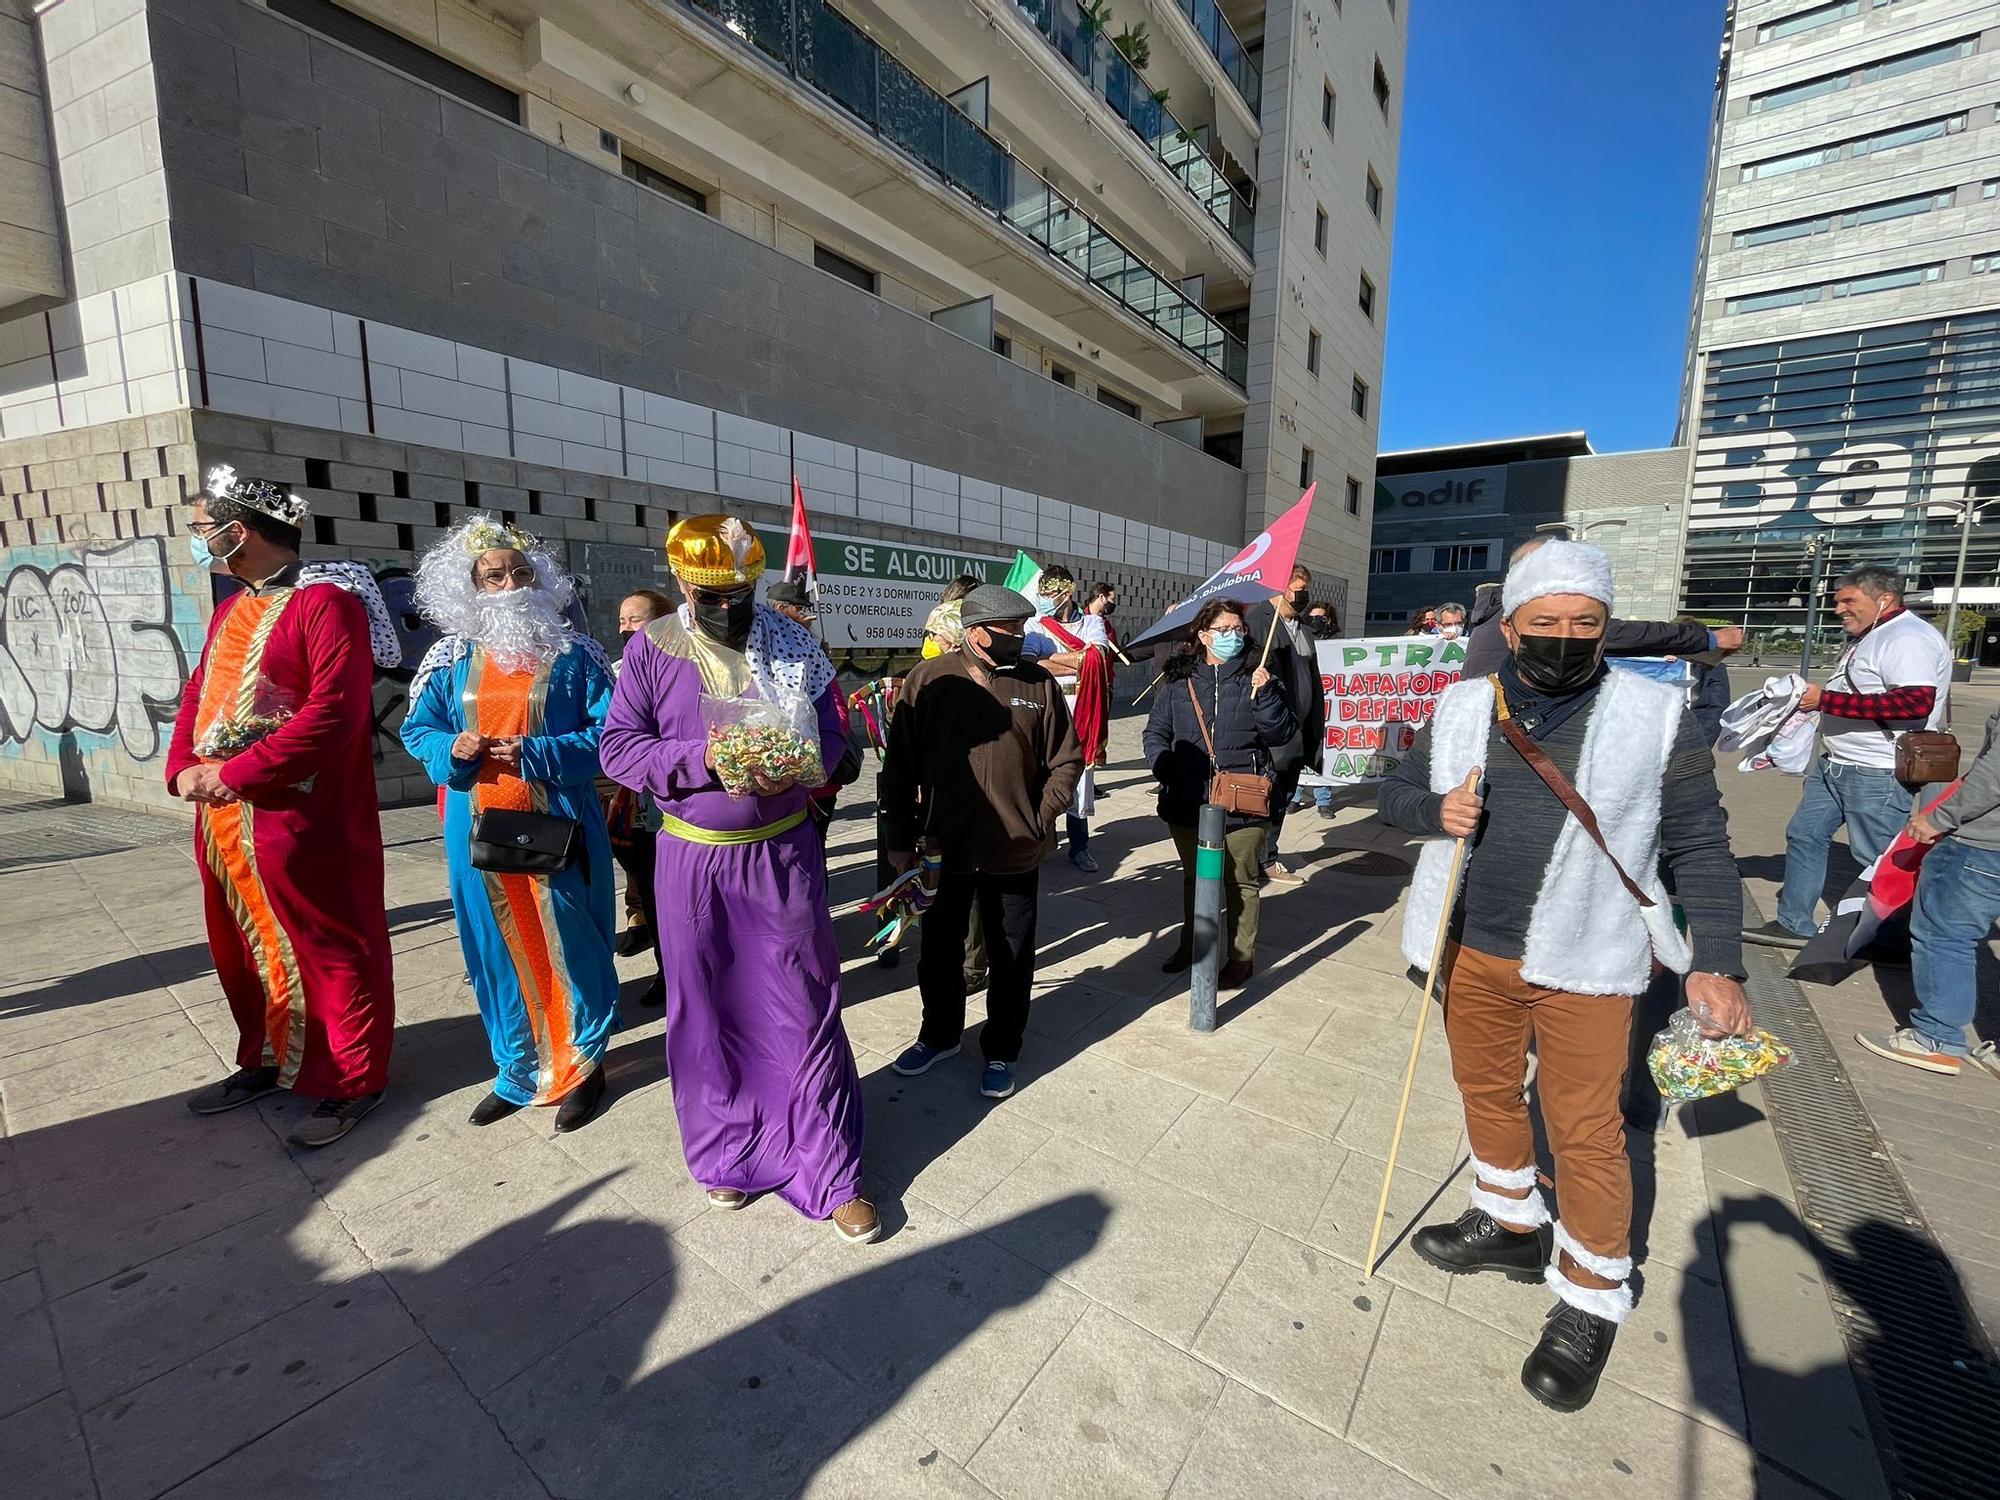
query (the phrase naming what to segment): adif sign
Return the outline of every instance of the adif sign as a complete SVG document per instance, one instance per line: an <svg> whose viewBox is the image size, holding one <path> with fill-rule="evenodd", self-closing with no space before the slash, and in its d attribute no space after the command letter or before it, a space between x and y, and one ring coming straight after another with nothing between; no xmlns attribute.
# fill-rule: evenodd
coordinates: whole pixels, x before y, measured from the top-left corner
<svg viewBox="0 0 2000 1500"><path fill-rule="evenodd" d="M1419 474L1385 476L1377 479L1375 505L1377 522L1497 514L1505 508L1507 470L1503 465Z"/></svg>
<svg viewBox="0 0 2000 1500"><path fill-rule="evenodd" d="M1957 501L1965 495L1975 463L2000 456L2000 434L1939 434L1927 476L1918 471L1914 440L1866 439L1804 443L1782 429L1705 438L1698 451L1690 511L1691 529L1735 528L1784 517L1828 525L1890 520L1904 513L1914 501ZM1956 505L1931 503L1927 508L1934 517L1956 515Z"/></svg>

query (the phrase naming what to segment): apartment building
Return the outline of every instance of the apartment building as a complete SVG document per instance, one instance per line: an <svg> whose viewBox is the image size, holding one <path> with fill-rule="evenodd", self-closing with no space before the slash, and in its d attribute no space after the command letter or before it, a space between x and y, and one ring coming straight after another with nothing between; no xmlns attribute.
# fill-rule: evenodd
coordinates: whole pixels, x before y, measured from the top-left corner
<svg viewBox="0 0 2000 1500"><path fill-rule="evenodd" d="M562 546L601 627L626 588L658 579L660 537L674 516L730 505L781 531L797 474L829 561L869 604L835 652L866 671L901 645L940 572L1001 567L1017 546L1119 586L1125 617L1163 608L1317 480L1321 497L1305 548L1330 595L1360 598L1387 293L1406 16L1392 0L221 0L5 0L0 22L0 415L0 784L154 802L161 745L214 598L187 560L179 504L215 461L291 483L314 504L308 554L365 560L400 609L415 555L473 505L507 513ZM401 686L391 673L378 688L384 794L423 794L394 740Z"/></svg>
<svg viewBox="0 0 2000 1500"><path fill-rule="evenodd" d="M1754 630L1795 634L1804 626L1814 545L1839 568L1877 561L1900 567L1939 605L1949 602L1961 540L1966 544L1968 599L2000 582L2000 506L1979 503L2000 493L2000 5L1959 0L1736 0L1726 19L1680 437L1692 450L1690 513L1682 601L1697 613L1745 620Z"/></svg>

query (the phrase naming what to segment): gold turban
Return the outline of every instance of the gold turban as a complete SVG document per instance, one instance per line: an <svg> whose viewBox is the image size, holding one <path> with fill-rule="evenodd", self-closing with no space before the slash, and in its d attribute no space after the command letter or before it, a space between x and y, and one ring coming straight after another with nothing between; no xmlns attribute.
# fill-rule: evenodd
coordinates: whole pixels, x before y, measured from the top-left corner
<svg viewBox="0 0 2000 1500"><path fill-rule="evenodd" d="M670 570L682 583L723 590L751 583L765 570L765 555L761 541L745 522L726 513L685 517L673 525L667 535L666 552Z"/></svg>

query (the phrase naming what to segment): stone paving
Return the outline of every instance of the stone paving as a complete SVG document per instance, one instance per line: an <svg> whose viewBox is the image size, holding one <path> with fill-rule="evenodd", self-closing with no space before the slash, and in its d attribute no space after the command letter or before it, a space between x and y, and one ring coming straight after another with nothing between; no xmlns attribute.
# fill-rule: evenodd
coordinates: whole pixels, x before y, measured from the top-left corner
<svg viewBox="0 0 2000 1500"><path fill-rule="evenodd" d="M287 1151L292 1099L196 1120L180 1098L225 1071L234 1036L200 937L194 864L180 840L92 856L0 858L0 1323L0 1468L9 1496L645 1496L1696 1497L1884 1495L1810 1247L1753 1090L1726 1115L1676 1116L1657 1137L1637 1139L1643 1291L1594 1406L1565 1419L1531 1402L1516 1375L1549 1303L1539 1288L1446 1279L1411 1256L1407 1228L1461 1208L1465 1146L1441 1033L1429 1030L1391 1209L1392 1252L1374 1279L1360 1270L1418 1002L1394 940L1402 880L1358 871L1403 845L1349 806L1334 823L1299 817L1285 840L1310 877L1266 899L1259 972L1206 1038L1186 1029L1185 980L1159 974L1178 909L1178 873L1152 806L1129 717L1118 724L1091 880L1057 860L1044 872L1041 971L1018 1094L995 1106L976 1096L976 1050L916 1081L887 1070L919 1016L911 963L886 971L861 954L866 918L841 916L846 1018L866 1082L869 1184L889 1233L859 1250L770 1200L733 1215L710 1210L682 1164L656 1015L634 1005L644 968L625 962L627 1024L610 1053L611 1108L582 1133L556 1138L545 1110L474 1131L464 1118L489 1081L483 1033L464 984L431 811L385 814L401 1022L390 1100L346 1141L318 1154ZM851 814L834 825L834 899L849 908L872 882L872 822Z"/></svg>

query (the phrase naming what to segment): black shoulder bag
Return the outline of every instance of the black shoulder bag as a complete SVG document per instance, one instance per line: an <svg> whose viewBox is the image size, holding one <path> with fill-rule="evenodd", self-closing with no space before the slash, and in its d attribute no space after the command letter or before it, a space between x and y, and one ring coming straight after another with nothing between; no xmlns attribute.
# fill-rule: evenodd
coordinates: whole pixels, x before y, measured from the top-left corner
<svg viewBox="0 0 2000 1500"><path fill-rule="evenodd" d="M506 874L554 876L580 863L588 864L581 825L574 820L550 814L524 810L494 808L476 812L472 821L470 855L473 869Z"/></svg>

